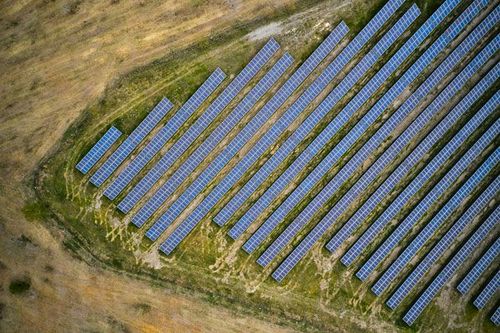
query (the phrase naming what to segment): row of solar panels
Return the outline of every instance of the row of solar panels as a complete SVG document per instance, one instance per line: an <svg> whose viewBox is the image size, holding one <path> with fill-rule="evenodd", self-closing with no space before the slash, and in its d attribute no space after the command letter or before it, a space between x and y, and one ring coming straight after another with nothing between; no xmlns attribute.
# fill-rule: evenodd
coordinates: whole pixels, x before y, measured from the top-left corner
<svg viewBox="0 0 500 333"><path fill-rule="evenodd" d="M455 48L407 99L401 97L443 51L458 43L458 39L475 18L491 6L488 1L473 1L399 78L391 88L350 128L354 116L460 4L460 1L445 1L363 86L333 119L276 179L270 187L262 186L330 112L367 74L418 17L419 9L414 4L379 39L378 42L348 71L351 61L383 27L405 1L390 1L349 44L349 43L167 237L159 249L169 255L199 222L237 185L270 148L282 137L283 133L309 106L341 72L349 72L321 102L276 149L270 157L213 219L222 227L232 219L238 218L228 234L235 239L241 237L256 220L259 220L273 203L282 202L242 246L249 254L257 250L312 192L314 197L268 247L256 261L264 267L276 259L306 227L321 208L330 204L330 211L314 226L271 275L280 282L304 256L332 227L345 210L360 200L366 188L377 182L385 170L395 164L403 149L418 139L420 133L459 92L465 88L475 73L484 68L498 50L498 38L496 36L449 83L446 80L454 70L468 62L468 57L499 23L498 7L490 11L489 15ZM211 133L172 174L165 174L280 48L272 38L241 72L117 204L122 212L130 212L159 181L165 181L132 216L132 221L139 228L161 208L167 208L145 235L154 241L205 191L234 156L276 112L330 52L331 53L346 35L349 29L342 22L181 194L172 199L174 193L292 65L292 57L285 53L255 85ZM439 123L398 166L328 242L327 249L335 252L425 156L426 157L440 139L499 78L497 65ZM347 266L353 263L485 119L496 111L499 97L496 94L426 166L370 226L340 260ZM399 225L355 275L365 280L407 235L435 203L499 134L495 123ZM107 186L104 193L110 199L116 198L218 87L226 75L218 68L176 114L157 132L142 151ZM376 294L381 294L465 199L498 163L493 154L484 170L468 180L376 283L372 289ZM173 106L165 98L93 174L91 183L101 186ZM112 127L76 167L86 174L118 138L120 132ZM445 82L443 91L426 106L399 136L391 139L394 132L423 103L427 95ZM410 282L405 281L387 303L394 309L430 267L428 263ZM284 200L282 194L332 141L335 143L328 153ZM363 163L377 152L384 143L393 140L384 152L363 172ZM344 157L367 135L365 133L375 132L346 162ZM444 251L466 225L457 228L453 235L442 239ZM245 210L241 209L260 189L265 191ZM395 109L377 129L384 111ZM354 184L346 192L341 189L348 181ZM340 197L332 207L331 198L340 193ZM340 139L339 132L350 130ZM393 106L398 97L402 104ZM489 194L494 196L498 187ZM404 319L416 317L409 314Z"/></svg>

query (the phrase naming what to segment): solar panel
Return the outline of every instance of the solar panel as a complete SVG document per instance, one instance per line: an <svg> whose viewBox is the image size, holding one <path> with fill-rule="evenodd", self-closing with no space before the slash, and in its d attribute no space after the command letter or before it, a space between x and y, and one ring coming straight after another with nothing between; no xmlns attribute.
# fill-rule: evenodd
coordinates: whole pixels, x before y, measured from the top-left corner
<svg viewBox="0 0 500 333"><path fill-rule="evenodd" d="M167 151L163 156L135 186L119 204L118 207L122 212L128 212L153 186L163 175L184 153L198 137L217 117L272 57L279 50L279 45L274 39L270 39L265 45L211 104L196 121ZM162 191L157 191L153 198L148 201L155 204L150 204L147 212L142 212L138 215L136 214L133 219L134 223L143 224L158 207L162 202Z"/></svg>
<svg viewBox="0 0 500 333"><path fill-rule="evenodd" d="M487 219L473 234L452 258L432 281L429 285L413 304L403 317L404 322L411 326L414 322L434 297L441 289L452 277L460 266L464 263L475 249L479 246L489 233L493 230L500 220L500 207L497 207L495 210Z"/></svg>
<svg viewBox="0 0 500 333"><path fill-rule="evenodd" d="M348 180L362 164L375 150L411 112L420 102L460 61L474 46L477 41L483 36L484 25L479 32L473 31L437 68L397 110L370 139L363 146L354 156L304 209L276 240L282 243L289 243L293 238L312 217L318 209L324 206L330 198L344 182ZM277 269L272 275L276 280L281 281L296 264L308 251L312 246L327 230L333 222L329 220L322 220L315 226ZM300 198L304 197L308 192L323 176L330 168L332 164L324 165L326 158L315 168L320 172L313 171L287 199L292 198L299 188ZM406 85L407 73L384 95L370 111L368 115L382 103L392 102L401 92L398 85ZM311 186L311 175L318 177ZM351 131L338 145L343 145L345 139L350 136ZM288 211L292 210L288 203ZM385 105L381 111L386 109ZM303 188L302 184L307 184ZM295 200L300 199L295 196Z"/></svg>
<svg viewBox="0 0 500 333"><path fill-rule="evenodd" d="M295 150L297 146L324 118L361 78L365 76L367 72L412 23L421 14L417 6L413 5L405 14L363 58L329 94L320 104L303 122L285 142L275 151L270 159L263 165L218 214L214 219L220 225L224 225L237 211L241 206L259 186L269 179L272 172ZM281 191L271 190L262 196L228 233L233 238L237 238L260 213L268 206L272 199L263 198L270 193L280 193ZM336 122L342 120L347 121L347 117L338 116L332 121ZM343 123L339 123L336 127L341 127ZM280 183L287 184L283 182L277 182Z"/></svg>
<svg viewBox="0 0 500 333"><path fill-rule="evenodd" d="M399 0L388 2L367 25L326 68L287 110L257 142L250 150L221 181L220 186L229 189L237 183L240 179L250 168L276 141L280 136L322 91L326 89L328 85L375 34L395 12L401 5L404 1ZM214 219L215 222L222 226L227 220Z"/></svg>
<svg viewBox="0 0 500 333"><path fill-rule="evenodd" d="M486 305L497 291L500 287L500 271L497 271L497 272L490 282L487 284L474 301L473 303L474 305L477 309L481 309L485 307Z"/></svg>
<svg viewBox="0 0 500 333"><path fill-rule="evenodd" d="M490 318L493 323L497 326L500 326L500 306L498 306L494 313Z"/></svg>
<svg viewBox="0 0 500 333"><path fill-rule="evenodd" d="M475 284L483 272L497 259L500 252L500 238L496 238L498 239L489 248L469 272L462 280L457 287L457 290L462 294L467 293Z"/></svg>
<svg viewBox="0 0 500 333"><path fill-rule="evenodd" d="M222 181L219 185L223 188L228 188L235 184L245 172L294 120L321 92L351 59L363 46L383 25L388 18L391 17L404 1L402 0L396 0L385 5L358 35L325 69L320 75L278 120L271 127L257 142L252 148ZM174 207L169 214L164 214L170 222L177 217L183 209L187 206L186 202L195 197L184 192L186 197L185 201L180 201L179 207Z"/></svg>
<svg viewBox="0 0 500 333"><path fill-rule="evenodd" d="M99 140L80 161L76 166L77 169L85 175L111 147L118 139L122 134L119 130L112 126Z"/></svg>
<svg viewBox="0 0 500 333"><path fill-rule="evenodd" d="M174 105L166 98L163 98L155 107L136 128L120 145L113 153L90 178L90 182L96 186L100 186L132 152L139 144L168 112Z"/></svg>
<svg viewBox="0 0 500 333"><path fill-rule="evenodd" d="M113 200L132 180L146 165L161 149L165 145L186 121L202 104L216 89L222 82L227 75L218 67L197 90L172 117L166 123L154 136L151 140L131 162L113 181L104 191L104 195Z"/></svg>
<svg viewBox="0 0 500 333"><path fill-rule="evenodd" d="M447 250L451 247L458 236L491 201L496 195L498 191L500 183L500 178L497 178L479 197L466 211L460 218L446 233L429 252L425 257L389 298L386 303L391 309L396 309L421 279L443 254ZM419 234L418 238L429 230L434 233L435 229L430 222Z"/></svg>
<svg viewBox="0 0 500 333"><path fill-rule="evenodd" d="M346 266L352 263L360 254L364 249L373 239L378 233L384 225L388 223L395 214L400 211L401 206L399 198L402 200L409 198L422 186L429 175L426 173L433 169L428 165L426 165L425 173L421 173L418 178L411 183L398 198L398 202L391 204L377 220L368 229L347 253L342 257L341 262ZM487 46L475 59L486 57L491 54L490 52L494 53L495 47L495 43L499 40L495 39L492 43ZM435 160L432 165L434 167L438 166L446 160ZM364 273L357 276L361 279L364 279ZM477 66L477 62L471 62L472 65Z"/></svg>
<svg viewBox="0 0 500 333"><path fill-rule="evenodd" d="M328 223L333 223L337 217L341 215L345 209L355 202L360 200L359 195L374 181L378 179L381 173L396 159L403 149L411 142L416 139L416 137L425 127L430 120L434 118L436 113L444 107L456 93L463 89L468 80L474 75L482 64L477 62L476 66L471 64L464 70L459 73L454 79L433 101L429 106L424 109L420 114L390 146L368 169L356 183L341 198L323 219ZM403 168L407 171L412 170L408 166L403 164ZM389 177L393 181L393 177ZM492 80L494 82L496 78Z"/></svg>
<svg viewBox="0 0 500 333"><path fill-rule="evenodd" d="M471 162L478 158L482 152L494 139L500 128L500 119L476 142L434 187L419 203L411 212L397 227L385 241L377 249L370 257L356 274L357 277L363 280L367 278L370 274L387 255L398 245L400 241L423 216L428 209L432 206L434 202L446 192L448 188L454 184L459 178L462 173L470 166ZM434 173L426 171L438 169L446 160L445 159L449 154L441 155L441 152L426 167L412 182L408 187L410 191L414 191L413 185L421 188L432 175ZM398 199L394 201L398 206L398 212L402 207ZM361 239L360 245L366 246L366 241ZM407 198L406 189L401 197ZM461 138L455 136L453 140ZM446 149L445 153L449 153L449 149ZM384 217L384 213L379 219ZM450 144L446 148L450 148Z"/></svg>
<svg viewBox="0 0 500 333"><path fill-rule="evenodd" d="M226 136L242 119L253 107L260 99L276 82L293 62L293 57L286 52L263 78L259 81L245 97L221 123L217 127L210 135L188 158L164 184L160 188L156 193L162 193L160 197L155 195L148 203L141 208L139 214L143 211L147 211L154 212L159 201L163 202L163 200L173 194L181 184ZM134 224L139 227L147 220L143 219L137 221L133 220Z"/></svg>
<svg viewBox="0 0 500 333"><path fill-rule="evenodd" d="M380 295L406 266L421 248L442 225L469 195L471 195L475 189L483 180L490 171L497 165L500 160L500 148L489 157L486 161L460 188L447 202L412 241L390 266L379 279L373 287L372 290L375 294ZM449 187L450 183L446 182L446 185L443 181L451 178L455 183L459 176L447 174L433 189L421 202L422 203L427 198L432 198L432 204L440 197L434 195L434 189L439 189L441 196ZM406 221L411 220L414 226L418 220L413 220L413 214L410 214L400 226L406 226ZM398 235L401 240L401 228L398 227L393 234ZM416 208L415 212L420 211L420 204ZM393 237L389 237L392 244ZM427 211L431 205L429 204L426 209ZM468 162L473 161L469 158Z"/></svg>
<svg viewBox="0 0 500 333"><path fill-rule="evenodd" d="M366 201L332 238L326 246L328 250L332 252L336 251L351 234L360 226L383 199L387 197L395 187L407 174L409 170L413 170L419 161L423 159L430 150L469 108L493 85L500 75L500 63L495 68L490 71L439 123L387 178ZM483 110L474 116L467 126L476 128L495 108L483 109ZM498 104L500 97L500 93L496 95ZM452 148L449 152L455 151Z"/></svg>
<svg viewBox="0 0 500 333"><path fill-rule="evenodd" d="M347 151L386 108L394 98L402 92L405 88L432 60L447 44L436 41L417 61L406 73L391 89L355 126L341 141L321 162L281 205L260 227L244 245L244 250L250 253L255 250L258 246L272 231L315 185L338 159ZM398 66L428 35L439 22L436 17L443 15L436 15L429 20L417 31L393 57L401 62L395 64L391 64L392 59L385 65L395 65L386 75L378 76L378 73L373 79L375 85L366 91L362 90L347 106L347 108L353 107L357 109L370 97L385 80ZM291 167L280 176L282 180L288 172L294 168L293 172L298 174L306 164L299 165L304 156L313 154L306 149L305 153L298 157ZM320 134L309 147L313 147L315 154L321 149L322 145L315 145L319 143L325 144L329 141L320 142L324 137ZM438 8L439 13L447 7ZM265 266L264 257L261 261Z"/></svg>
<svg viewBox="0 0 500 333"><path fill-rule="evenodd" d="M292 75L250 121L245 126L227 146L204 171L198 178L205 179L211 179L235 156L246 143L301 84L317 66L335 47L346 34L348 29L345 23L341 22L320 45ZM220 188L215 188L210 194L208 198L201 203L193 217L197 221L188 223L194 227L222 196L226 192Z"/></svg>
<svg viewBox="0 0 500 333"><path fill-rule="evenodd" d="M374 47L346 76L329 94L299 127L279 148L273 155L258 171L216 217L219 225L224 225L243 203L261 184L267 180L272 172L291 154L298 145L342 98L365 74L420 14L417 6L412 6L398 22L384 36ZM280 177L241 218L228 233L234 239L240 236L257 217L272 203L275 198L289 183L291 178L284 179ZM341 113L332 121L338 130L350 117ZM330 137L337 133L329 128L325 132ZM315 155L308 152L304 154L308 160Z"/></svg>

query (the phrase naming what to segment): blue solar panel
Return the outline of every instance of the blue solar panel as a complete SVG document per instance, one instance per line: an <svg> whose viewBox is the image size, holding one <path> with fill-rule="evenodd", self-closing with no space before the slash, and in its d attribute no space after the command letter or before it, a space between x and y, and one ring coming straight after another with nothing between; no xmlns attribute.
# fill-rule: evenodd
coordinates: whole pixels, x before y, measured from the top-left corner
<svg viewBox="0 0 500 333"><path fill-rule="evenodd" d="M85 175L98 161L110 148L118 139L122 134L119 130L112 126L99 140L90 150L80 161L76 166L77 169Z"/></svg>
<svg viewBox="0 0 500 333"><path fill-rule="evenodd" d="M272 57L279 50L279 44L272 38L254 57L202 114L164 155L154 166L138 183L117 206L122 212L128 212L153 186L163 175L184 153L198 137L217 117ZM149 202L155 202L155 205L150 205L148 211L134 216L134 223L143 224L158 207L161 202L161 191L155 193L155 200Z"/></svg>
<svg viewBox="0 0 500 333"><path fill-rule="evenodd" d="M113 153L93 175L90 179L91 183L97 186L100 186L132 152L139 144L151 131L173 106L173 105L167 98L163 98L136 128L120 145Z"/></svg>
<svg viewBox="0 0 500 333"><path fill-rule="evenodd" d="M294 150L298 145L342 98L366 73L418 16L420 12L416 6L412 6L406 13L392 28L339 84L320 104L299 127L280 147L273 155L245 185L220 213L216 216L216 220L219 225L225 224L229 219L245 201ZM291 178L284 179L280 177L272 187L267 190L236 224L228 233L234 239L241 235L248 227L288 184ZM341 113L332 121L338 130L350 117ZM333 136L337 131L325 130L329 137ZM309 152L304 154L308 159L315 155Z"/></svg>
<svg viewBox="0 0 500 333"><path fill-rule="evenodd" d="M356 274L356 276L364 281L369 275L388 254L398 245L400 241L422 217L425 213L442 194L459 179L460 175L468 168L472 161L479 157L481 153L494 139L500 129L500 120L490 128L465 154L439 182L420 202L402 222L398 226L384 242L370 257ZM463 141L466 137L461 137L459 132L454 138L452 144L448 146L428 164L424 170L407 187L394 202L398 206L394 210L399 211L408 200L397 200L401 198L409 199L407 190L412 193L421 188L433 174L433 171L437 169L446 161L451 147L455 145L457 140ZM359 246L367 246L366 239L360 238ZM384 224L391 220L379 220L385 217L385 211L377 221L383 221ZM346 253L350 259L354 251ZM372 230L370 226L369 233L362 234L372 235ZM391 214L392 220L392 209L388 210ZM357 248L355 252L360 253ZM376 230L380 227L377 225Z"/></svg>
<svg viewBox="0 0 500 333"><path fill-rule="evenodd" d="M217 167L222 167L229 162L232 157L237 154L244 145L286 100L301 84L315 68L338 43L348 31L347 27L342 21L336 28L292 75L278 91L250 121L228 145L223 152L218 155L217 159L219 163L214 165L207 169L207 173L216 173L219 171L212 171Z"/></svg>
<svg viewBox="0 0 500 333"><path fill-rule="evenodd" d="M226 77L225 73L218 67L208 78L174 115L166 123L154 136L148 144L144 148L104 191L104 195L113 200L132 180L146 165L161 149L186 121L217 88Z"/></svg>
<svg viewBox="0 0 500 333"><path fill-rule="evenodd" d="M314 69L338 43L347 34L348 28L342 21L332 32L285 83L269 101L264 106L258 113L239 133L231 142L225 150L221 153L216 158L203 173L200 177L205 178L213 178L240 150L244 145L271 116L301 84L309 75ZM217 186L195 209L181 226L175 230L169 247L173 250L177 245L201 220L222 197L228 189ZM162 245L163 252L167 251L166 245Z"/></svg>
<svg viewBox="0 0 500 333"><path fill-rule="evenodd" d="M312 217L319 208L323 207L340 186L351 177L354 173L375 150L411 112L420 102L460 61L475 45L483 34L471 33L466 40L459 45L418 88L397 110L371 138L363 146L354 156L304 209L276 240L282 243L289 243L293 238ZM277 269L272 275L276 280L281 281L296 264L308 251L319 238L326 232L334 221L328 220L321 220L308 234ZM298 200L304 197L312 187L317 185L323 176L331 168L331 164L324 165L327 156L316 168L286 200L288 209L279 213L283 214L291 210L289 199ZM410 69L378 102L366 115L371 115L374 109L381 112L401 93L407 82L411 82L413 73ZM341 146L351 139L350 135L357 130L352 130L337 146ZM329 155L336 154L335 148ZM313 183L311 177L317 177ZM358 137L363 133L356 133ZM338 159L342 156L335 156ZM298 195L294 196L297 191Z"/></svg>
<svg viewBox="0 0 500 333"><path fill-rule="evenodd" d="M395 12L401 5L404 1L390 1L368 24L325 69L321 74L301 95L258 141L252 148L221 181L220 186L228 189L235 185L249 169L276 141L280 136L308 106L328 85L375 34ZM221 226L228 220L217 219L213 220Z"/></svg>
<svg viewBox="0 0 500 333"><path fill-rule="evenodd" d="M405 159L397 168L377 189L338 232L331 239L326 246L329 251L333 252L340 247L343 243L365 220L383 199L387 197L399 182L407 175L408 171L413 169L417 164L455 123L495 82L500 77L500 63L495 68L488 73L446 116L423 140ZM476 128L495 108L489 108L477 113L467 126ZM500 93L495 98L500 99ZM455 149L450 149L450 154ZM456 144L460 145L461 141Z"/></svg>
<svg viewBox="0 0 500 333"><path fill-rule="evenodd" d="M475 249L479 246L489 233L493 230L500 220L500 207L497 207L493 213L488 218L473 234L433 280L431 283L418 298L417 300L406 313L402 319L409 325L412 325L425 308L446 283L450 280L457 270L468 258Z"/></svg>
<svg viewBox="0 0 500 333"><path fill-rule="evenodd" d="M498 271L492 279L484 288L473 302L474 306L478 309L481 309L485 307L487 303L488 303L495 293L497 293L499 288L500 288L500 271Z"/></svg>
<svg viewBox="0 0 500 333"><path fill-rule="evenodd" d="M378 233L384 225L388 223L391 219L400 209L402 207L399 201L396 203L391 204L377 220L362 236L347 253L343 256L341 260L344 265L350 265ZM408 186L400 197L405 198L409 197L410 193L414 194L416 189L419 189L423 184L422 180L428 179L426 173L432 169L428 164L425 170L428 170L424 173L420 173L422 174ZM496 39L482 51L479 56L475 58L491 55L491 52L495 53L495 43L499 41ZM433 166L434 168L438 162L438 167L444 160L434 162ZM364 280L364 273L357 276ZM472 65L477 66L477 62L471 62ZM475 35L473 31L469 37L473 37Z"/></svg>
<svg viewBox="0 0 500 333"><path fill-rule="evenodd" d="M449 217L453 212L462 202L466 198L474 191L474 189L483 179L497 164L500 160L500 148L489 157L486 161L467 181L439 211L431 220L424 229L396 259L377 282L372 289L375 294L380 295L397 276L416 254L432 235ZM409 231L411 226L414 226L423 215L441 195L445 193L452 184L458 180L458 178L469 165L481 152L473 148L467 152L463 157L441 180L426 196L404 221L397 227L381 247L383 255L379 255L378 249L376 259L386 256L390 250L396 246L399 242ZM372 257L366 262L371 264ZM495 135L499 133L497 126ZM474 152L473 156L468 152ZM360 270L364 273L364 269Z"/></svg>
<svg viewBox="0 0 500 333"><path fill-rule="evenodd" d="M411 142L416 139L416 137L425 127L430 120L434 118L436 113L444 107L456 93L463 89L467 82L477 71L482 64L476 62L478 65L470 65L464 70L459 73L454 79L434 100L406 129L390 146L370 167L363 175L335 205L323 219L333 223L338 216L342 215L345 208L360 200L359 195L374 181L378 179L380 175L398 156L404 148ZM494 79L489 76L492 85L499 76L497 71ZM412 169L406 164L402 164L401 167L408 171ZM396 181L395 177L390 176L390 182ZM411 153L413 161L417 161L413 153ZM442 134L442 129L438 126L437 128ZM335 239L338 245L339 239ZM475 95L479 98L479 93ZM345 232L343 237L346 237Z"/></svg>
<svg viewBox="0 0 500 333"><path fill-rule="evenodd" d="M479 197L466 211L460 218L446 233L438 242L391 296L386 303L392 309L397 308L424 275L436 262L442 255L446 251L451 247L458 236L490 202L496 196L500 183L500 178L497 178ZM419 234L418 238L425 233L429 231L434 233L435 227L429 222Z"/></svg>
<svg viewBox="0 0 500 333"><path fill-rule="evenodd" d="M278 120L272 126L258 141L245 156L220 183L221 188L228 188L235 184L248 169L270 146L279 136L314 99L319 95L350 60L354 55L358 53L363 46L383 25L388 18L392 16L397 9L405 1L397 0L386 4L368 24L340 54L320 75ZM193 194L185 193L186 198L183 202L181 199L179 206L172 208L170 213L163 215L171 222L187 205L188 201L195 197Z"/></svg>
<svg viewBox="0 0 500 333"><path fill-rule="evenodd" d="M496 238L498 239L489 248L469 272L462 280L457 287L458 291L462 294L467 293L475 284L483 272L496 260L498 260L498 256L500 252L500 238Z"/></svg>
<svg viewBox="0 0 500 333"><path fill-rule="evenodd" d="M263 224L243 246L246 252L253 252L258 246L300 201L323 176L326 171L347 151L386 108L405 88L432 60L446 45L438 40L419 59L391 89L356 125L351 131L323 160L313 171ZM363 89L347 106L344 110L354 107L356 109L360 107L381 84L385 83L386 78L399 66L428 35L439 23L438 19L447 6L443 5L405 44L391 59L373 79L374 86L370 81L366 86L370 89ZM332 122L315 140L279 178L286 179L288 173L298 174L307 164L311 159L331 137L326 134L329 127L334 126L336 122ZM266 266L265 261L270 261L271 257L267 258L267 254L257 261ZM392 64L393 59L399 60ZM384 69L390 70L384 73Z"/></svg>
<svg viewBox="0 0 500 333"><path fill-rule="evenodd" d="M498 306L495 311L493 315L491 316L491 320L496 326L500 326L500 306Z"/></svg>
<svg viewBox="0 0 500 333"><path fill-rule="evenodd" d="M260 99L276 82L293 62L293 57L286 52L271 69L252 89L238 105L233 110L217 127L211 134L189 157L176 171L160 188L157 192L162 194L153 196L147 204L142 207L138 214L144 211L154 212L158 204L174 193L180 185L210 153L242 119L253 107ZM137 220L133 219L134 224L139 227L143 225L146 220L141 218Z"/></svg>

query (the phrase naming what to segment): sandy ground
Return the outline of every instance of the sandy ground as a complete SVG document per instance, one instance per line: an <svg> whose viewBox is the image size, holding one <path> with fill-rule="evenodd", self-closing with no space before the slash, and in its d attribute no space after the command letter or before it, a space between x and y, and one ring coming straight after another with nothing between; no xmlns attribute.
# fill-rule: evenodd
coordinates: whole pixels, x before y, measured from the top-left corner
<svg viewBox="0 0 500 333"><path fill-rule="evenodd" d="M2 78L0 88L0 176L0 331L8 332L85 332L130 331L153 332L254 332L288 331L251 318L240 317L197 300L170 294L163 290L138 281L90 267L69 255L60 244L62 238L48 231L41 223L27 221L21 211L26 197L26 180L38 162L61 137L71 122L75 120L88 103L95 101L115 78L132 69L230 28L234 22L244 22L269 13L292 1L213 1L209 3L202 1L37 1L23 0L19 1L3 1L0 5L0 69ZM9 291L9 283L15 278L30 278L32 287L23 295L12 295ZM151 308L143 308L144 303L150 304Z"/></svg>

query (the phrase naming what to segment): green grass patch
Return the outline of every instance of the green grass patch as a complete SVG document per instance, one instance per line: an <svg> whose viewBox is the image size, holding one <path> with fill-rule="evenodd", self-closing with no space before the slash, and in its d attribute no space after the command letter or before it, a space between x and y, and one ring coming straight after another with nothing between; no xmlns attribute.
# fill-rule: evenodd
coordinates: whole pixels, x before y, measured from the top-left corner
<svg viewBox="0 0 500 333"><path fill-rule="evenodd" d="M22 278L18 278L11 281L9 285L9 290L11 294L18 295L26 293L31 287L31 281L28 277L24 277Z"/></svg>

